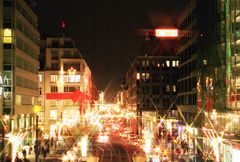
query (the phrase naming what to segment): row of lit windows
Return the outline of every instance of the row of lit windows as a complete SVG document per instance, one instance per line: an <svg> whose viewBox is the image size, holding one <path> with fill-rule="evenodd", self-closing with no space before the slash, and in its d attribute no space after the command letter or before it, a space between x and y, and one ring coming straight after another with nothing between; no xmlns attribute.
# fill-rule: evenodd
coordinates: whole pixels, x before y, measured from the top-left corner
<svg viewBox="0 0 240 162"><path fill-rule="evenodd" d="M21 117L22 118L18 118L17 122L17 126L22 129L23 128L29 128L27 127L33 126L34 122L34 121L33 117L29 117L31 118L27 117L28 118Z"/></svg>
<svg viewBox="0 0 240 162"><path fill-rule="evenodd" d="M38 73L38 68L34 65L25 60L18 56L17 55L16 62L17 67L36 74Z"/></svg>
<svg viewBox="0 0 240 162"><path fill-rule="evenodd" d="M27 26L22 23L19 19L17 19L16 26L19 31L20 31L29 39L34 43L37 45L38 45L38 40L37 36L32 33Z"/></svg>
<svg viewBox="0 0 240 162"><path fill-rule="evenodd" d="M137 80L141 79L144 80L150 79L150 73L143 73L139 74L141 73L137 73Z"/></svg>
<svg viewBox="0 0 240 162"><path fill-rule="evenodd" d="M155 73L151 74L152 76L151 75L150 77L150 73L137 73L136 75L136 79L138 80L149 81L152 77L152 82L159 82L161 80L165 82L173 81L173 82L177 81L177 77L179 76L172 74L166 73L161 75L157 73ZM174 76L171 76L172 75Z"/></svg>
<svg viewBox="0 0 240 162"><path fill-rule="evenodd" d="M73 92L78 89L79 89L79 87L69 86L65 86L64 88L64 92ZM51 92L58 92L58 87L56 86L51 86Z"/></svg>
<svg viewBox="0 0 240 162"><path fill-rule="evenodd" d="M12 37L12 30L8 28L5 28L3 31L3 43L10 44L13 42Z"/></svg>
<svg viewBox="0 0 240 162"><path fill-rule="evenodd" d="M16 37L16 47L31 57L36 60L38 60L38 52L36 51L29 45L23 41L18 37Z"/></svg>
<svg viewBox="0 0 240 162"><path fill-rule="evenodd" d="M80 103L75 103L71 100L63 100L63 105L66 106L72 106L73 105L78 106L79 104ZM60 105L59 101L55 100L50 100L50 106L55 107L56 107Z"/></svg>
<svg viewBox="0 0 240 162"><path fill-rule="evenodd" d="M80 77L81 79L80 75L59 75L61 76L57 75L51 75L50 78L50 82L54 83L60 81L67 83L79 83L80 81Z"/></svg>
<svg viewBox="0 0 240 162"><path fill-rule="evenodd" d="M16 95L15 99L16 105L35 105L37 102L37 98L35 97L20 95Z"/></svg>
<svg viewBox="0 0 240 162"><path fill-rule="evenodd" d="M152 62L152 66L162 67L166 67L164 66L169 67L177 67L179 65L179 61L174 60L170 61L171 60L167 60L163 63L160 63L154 60L151 61ZM149 60L142 60L141 63L141 67L149 67L150 65L150 61ZM138 60L138 64L139 66L139 62Z"/></svg>

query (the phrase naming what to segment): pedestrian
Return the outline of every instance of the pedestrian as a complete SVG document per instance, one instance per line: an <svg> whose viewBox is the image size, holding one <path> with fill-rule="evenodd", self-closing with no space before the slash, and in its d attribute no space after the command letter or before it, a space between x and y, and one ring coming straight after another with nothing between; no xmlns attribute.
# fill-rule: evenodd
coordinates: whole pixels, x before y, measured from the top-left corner
<svg viewBox="0 0 240 162"><path fill-rule="evenodd" d="M30 155L33 149L31 145L29 148L29 153Z"/></svg>
<svg viewBox="0 0 240 162"><path fill-rule="evenodd" d="M7 155L4 161L5 162L11 162L12 161L10 155Z"/></svg>
<svg viewBox="0 0 240 162"><path fill-rule="evenodd" d="M23 162L30 162L30 160L26 158L26 154L27 154L26 150L24 150L22 151L23 157Z"/></svg>
<svg viewBox="0 0 240 162"><path fill-rule="evenodd" d="M18 153L16 153L16 157L14 161L15 162L22 162L22 160L18 157Z"/></svg>
<svg viewBox="0 0 240 162"><path fill-rule="evenodd" d="M52 136L50 142L51 143L51 147L53 147L54 143L54 138Z"/></svg>
<svg viewBox="0 0 240 162"><path fill-rule="evenodd" d="M44 146L43 150L42 154L43 152L43 158L45 159L47 154L47 150L46 146Z"/></svg>

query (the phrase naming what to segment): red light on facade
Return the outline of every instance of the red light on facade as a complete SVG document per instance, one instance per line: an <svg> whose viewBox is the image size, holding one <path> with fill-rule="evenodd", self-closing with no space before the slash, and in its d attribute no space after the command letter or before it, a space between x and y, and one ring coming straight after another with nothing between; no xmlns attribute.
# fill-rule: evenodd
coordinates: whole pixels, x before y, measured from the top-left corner
<svg viewBox="0 0 240 162"><path fill-rule="evenodd" d="M64 29L65 27L65 21L63 19L61 23L61 28Z"/></svg>
<svg viewBox="0 0 240 162"><path fill-rule="evenodd" d="M156 29L155 32L155 36L158 37L178 37L178 30L176 29Z"/></svg>

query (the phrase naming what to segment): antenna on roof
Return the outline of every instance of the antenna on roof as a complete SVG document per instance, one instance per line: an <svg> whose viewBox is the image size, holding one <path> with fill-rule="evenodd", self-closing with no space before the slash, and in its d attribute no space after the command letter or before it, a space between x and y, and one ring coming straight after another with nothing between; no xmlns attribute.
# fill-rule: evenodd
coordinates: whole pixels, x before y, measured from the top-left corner
<svg viewBox="0 0 240 162"><path fill-rule="evenodd" d="M149 36L149 32L147 30L146 32L146 36L145 40L150 40Z"/></svg>

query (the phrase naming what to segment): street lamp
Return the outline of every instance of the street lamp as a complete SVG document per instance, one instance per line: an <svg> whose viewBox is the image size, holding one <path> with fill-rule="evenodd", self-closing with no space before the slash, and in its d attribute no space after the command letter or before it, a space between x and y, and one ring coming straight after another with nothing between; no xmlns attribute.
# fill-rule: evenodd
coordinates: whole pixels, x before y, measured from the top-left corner
<svg viewBox="0 0 240 162"><path fill-rule="evenodd" d="M33 110L36 115L36 135L35 148L34 146L35 150L35 162L38 162L38 156L39 148L38 133L38 119L39 117L37 113L40 112L41 108L39 105L35 105L33 108Z"/></svg>

